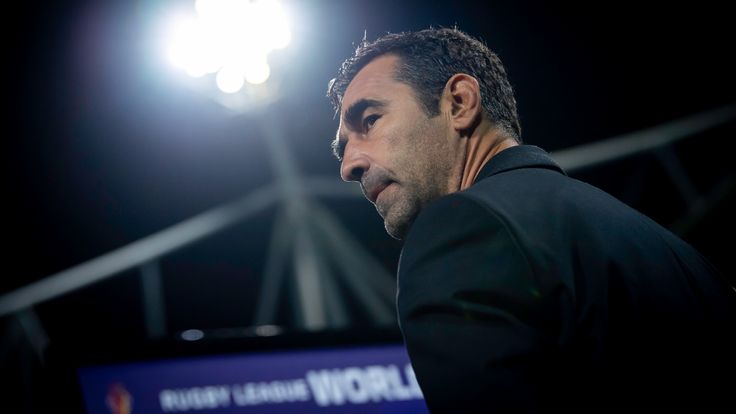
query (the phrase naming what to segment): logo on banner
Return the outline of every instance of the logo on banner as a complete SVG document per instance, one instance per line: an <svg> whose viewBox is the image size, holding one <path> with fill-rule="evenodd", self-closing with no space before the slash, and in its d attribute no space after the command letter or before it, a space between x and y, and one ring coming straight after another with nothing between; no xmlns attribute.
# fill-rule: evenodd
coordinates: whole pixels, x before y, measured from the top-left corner
<svg viewBox="0 0 736 414"><path fill-rule="evenodd" d="M410 363L405 365L403 371L395 364L388 365L354 366L341 368L309 370L303 378L251 382L229 385L212 385L174 389L164 389L159 392L159 401L161 409L164 413L220 409L235 406L240 407L312 401L318 407L353 405L398 401L421 400L423 396Z"/></svg>
<svg viewBox="0 0 736 414"><path fill-rule="evenodd" d="M131 414L132 411L133 399L131 395L121 383L112 383L109 387L106 399L107 406L112 414Z"/></svg>

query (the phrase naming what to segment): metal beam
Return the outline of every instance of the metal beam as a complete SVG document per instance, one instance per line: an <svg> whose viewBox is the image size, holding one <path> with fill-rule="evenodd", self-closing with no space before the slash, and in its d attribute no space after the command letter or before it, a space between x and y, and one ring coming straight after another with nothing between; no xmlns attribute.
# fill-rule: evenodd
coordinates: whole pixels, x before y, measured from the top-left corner
<svg viewBox="0 0 736 414"><path fill-rule="evenodd" d="M247 217L256 213L274 202L276 198L276 190L269 186L257 190L237 201L216 208L191 218L162 231L78 265L18 289L0 297L0 316L19 311L100 281L160 257L233 225Z"/></svg>
<svg viewBox="0 0 736 414"><path fill-rule="evenodd" d="M569 172L609 162L638 153L651 150L674 142L681 139L710 129L736 119L736 104L724 107L636 132L568 149L552 152L551 156L561 167Z"/></svg>

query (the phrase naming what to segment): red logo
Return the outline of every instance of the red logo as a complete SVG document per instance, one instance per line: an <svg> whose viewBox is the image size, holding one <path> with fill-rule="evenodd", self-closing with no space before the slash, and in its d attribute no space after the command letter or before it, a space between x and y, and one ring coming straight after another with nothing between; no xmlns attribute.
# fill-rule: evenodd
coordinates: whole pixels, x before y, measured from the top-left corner
<svg viewBox="0 0 736 414"><path fill-rule="evenodd" d="M109 388L106 399L106 402L112 414L131 414L132 411L133 399L131 395L121 383L112 383Z"/></svg>

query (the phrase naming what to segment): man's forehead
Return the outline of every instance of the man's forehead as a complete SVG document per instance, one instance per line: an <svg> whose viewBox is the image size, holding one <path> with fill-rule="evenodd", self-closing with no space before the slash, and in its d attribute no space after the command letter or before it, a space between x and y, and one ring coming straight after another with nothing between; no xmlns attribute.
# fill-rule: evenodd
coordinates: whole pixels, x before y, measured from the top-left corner
<svg viewBox="0 0 736 414"><path fill-rule="evenodd" d="M347 87L341 103L340 111L342 119L346 111L359 100L368 99L374 99L378 100L382 98L381 94L389 92L392 85L398 83L395 79L395 68L399 58L394 55L384 55L375 59L369 63L359 71Z"/></svg>

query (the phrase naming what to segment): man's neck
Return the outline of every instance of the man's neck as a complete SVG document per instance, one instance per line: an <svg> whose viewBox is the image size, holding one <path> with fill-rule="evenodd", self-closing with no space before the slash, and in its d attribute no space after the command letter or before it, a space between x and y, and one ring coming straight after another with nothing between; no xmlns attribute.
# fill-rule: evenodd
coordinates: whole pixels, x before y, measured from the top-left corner
<svg viewBox="0 0 736 414"><path fill-rule="evenodd" d="M484 130L476 130L474 134L467 138L465 162L462 173L460 187L461 191L467 188L473 184L483 166L498 153L505 149L518 145L515 140L506 136L499 128L488 128Z"/></svg>

